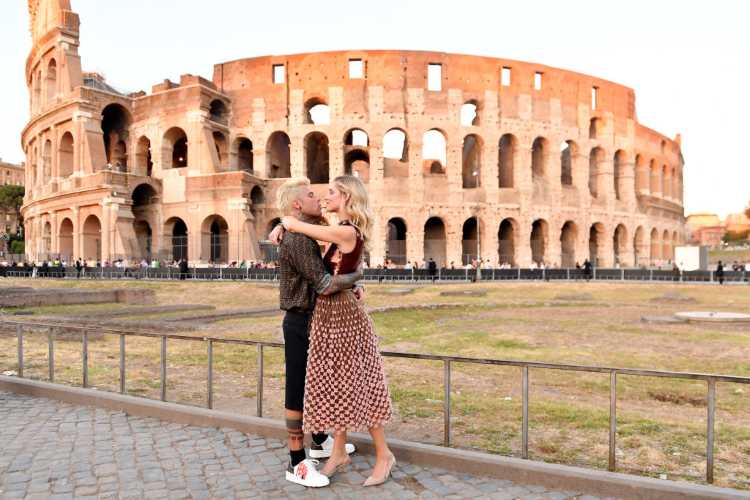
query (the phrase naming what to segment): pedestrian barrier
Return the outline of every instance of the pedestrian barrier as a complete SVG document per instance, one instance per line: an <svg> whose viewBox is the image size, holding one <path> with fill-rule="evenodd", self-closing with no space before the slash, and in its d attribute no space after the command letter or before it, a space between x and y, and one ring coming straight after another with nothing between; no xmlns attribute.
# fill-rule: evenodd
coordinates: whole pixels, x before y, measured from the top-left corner
<svg viewBox="0 0 750 500"><path fill-rule="evenodd" d="M706 383L707 410L706 449L706 481L712 484L714 480L714 459L716 416L716 388L718 383L750 384L750 377L713 374L551 363L410 353L403 352L383 351L382 356L396 358L435 361L443 364L443 446L451 447L451 398L452 368L458 364L505 366L517 367L520 373L522 392L522 458L528 459L529 427L529 383L531 370L551 370L575 372L609 374L609 442L608 469L615 472L617 465L615 449L617 432L617 384L618 376L654 377L684 380L698 380ZM196 337L174 334L148 333L98 327L66 325L41 322L25 322L0 319L0 324L14 328L17 340L17 376L24 378L24 339L27 334L46 335L48 343L48 380L54 383L55 369L55 341L57 332L61 329L81 332L81 375L83 388L89 387L89 365L88 334L93 333L115 335L119 337L119 392L125 395L127 378L126 367L126 339L130 337L147 337L160 339L160 401L166 401L168 372L167 341L192 342L204 343L207 353L206 382L207 407L213 410L214 392L213 348L218 344L230 344L248 346L255 346L257 359L256 415L263 418L264 353L267 348L283 348L283 343L276 342L208 337Z"/></svg>

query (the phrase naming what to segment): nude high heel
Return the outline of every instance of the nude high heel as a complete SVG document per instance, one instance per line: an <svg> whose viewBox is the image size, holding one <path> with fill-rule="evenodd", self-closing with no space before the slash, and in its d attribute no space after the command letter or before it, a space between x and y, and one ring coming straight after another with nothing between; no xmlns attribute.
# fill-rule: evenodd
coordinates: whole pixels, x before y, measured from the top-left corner
<svg viewBox="0 0 750 500"><path fill-rule="evenodd" d="M389 478L391 474L393 468L396 464L395 456L391 453L389 458L388 465L387 469L384 475L380 478L375 478L373 475L369 476L363 484L364 487L372 486L376 486L385 483Z"/></svg>

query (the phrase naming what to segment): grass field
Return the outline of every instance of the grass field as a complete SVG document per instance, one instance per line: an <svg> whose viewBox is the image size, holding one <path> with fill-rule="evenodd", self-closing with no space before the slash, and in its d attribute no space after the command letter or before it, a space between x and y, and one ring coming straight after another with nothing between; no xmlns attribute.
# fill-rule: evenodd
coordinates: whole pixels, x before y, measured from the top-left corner
<svg viewBox="0 0 750 500"><path fill-rule="evenodd" d="M492 283L421 286L407 296L388 296L389 285L368 285L366 303L374 307L394 305L463 304L460 308L404 309L372 314L384 350L457 355L475 357L716 373L750 376L750 325L653 324L641 321L642 316L667 315L680 310L722 310L750 313L750 286L592 283ZM706 385L702 382L619 376L617 455L619 471L702 482L705 475ZM534 459L598 468L607 467L608 435L609 375L530 369L530 456ZM452 417L454 446L519 456L521 447L521 373L519 368L456 364L453 368ZM388 433L401 438L430 443L442 442L442 365L435 362L386 358L386 368L397 415ZM719 384L717 390L716 484L750 489L750 385ZM206 282L62 282L35 280L34 286L61 287L153 287L158 304L210 304L222 309L277 306L278 292L272 285ZM214 346L215 408L253 415L256 401L256 350L232 345ZM203 342L171 341L168 346L168 400L205 406L206 348ZM159 343L157 339L129 338L127 342L127 389L130 394L155 398L159 396ZM186 335L281 341L281 316L220 321ZM90 339L90 384L102 389L118 390L118 341L114 335L94 335ZM264 402L266 416L281 417L283 401L283 356L279 349L266 350ZM80 386L80 339L66 333L56 344L56 381ZM42 334L26 337L26 377L47 378L47 338ZM0 371L15 369L16 340L10 332L0 333ZM36 315L83 314L112 306L54 306L29 310ZM486 289L485 297L444 297L441 290L471 290ZM6 286L28 286L30 281L4 280ZM677 303L674 298L693 299L693 303Z"/></svg>

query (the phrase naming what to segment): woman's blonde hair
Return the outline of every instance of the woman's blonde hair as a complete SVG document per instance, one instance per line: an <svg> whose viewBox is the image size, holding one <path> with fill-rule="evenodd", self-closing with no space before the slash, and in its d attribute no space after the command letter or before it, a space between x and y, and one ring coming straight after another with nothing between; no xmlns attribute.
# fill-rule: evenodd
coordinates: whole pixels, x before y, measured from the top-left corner
<svg viewBox="0 0 750 500"><path fill-rule="evenodd" d="M370 207L369 200L369 196L363 182L357 177L349 175L337 176L333 181L334 186L345 196L344 206L349 214L351 222L359 229L365 242L366 247L368 247L373 225L373 216Z"/></svg>

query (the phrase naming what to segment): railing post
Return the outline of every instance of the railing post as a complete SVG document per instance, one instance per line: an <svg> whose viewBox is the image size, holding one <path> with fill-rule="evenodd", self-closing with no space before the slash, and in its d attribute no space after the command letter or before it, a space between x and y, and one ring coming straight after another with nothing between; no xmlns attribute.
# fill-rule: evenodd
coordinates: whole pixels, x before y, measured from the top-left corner
<svg viewBox="0 0 750 500"><path fill-rule="evenodd" d="M160 395L161 401L166 401L166 390L167 366L166 362L167 352L167 336L161 336L161 344L160 367L160 385L161 393Z"/></svg>
<svg viewBox="0 0 750 500"><path fill-rule="evenodd" d="M120 389L120 393L125 395L125 388L126 384L125 379L126 374L125 361L125 334L120 334L119 339L119 355L120 353L119 367L120 377L119 375Z"/></svg>
<svg viewBox="0 0 750 500"><path fill-rule="evenodd" d="M522 369L522 458L528 459L528 426L529 422L528 415L528 408L529 376L529 370L528 366L523 366Z"/></svg>
<svg viewBox="0 0 750 500"><path fill-rule="evenodd" d="M713 378L709 378L707 382L708 395L707 396L707 449L706 472L706 480L709 484L714 482L714 466L715 414L716 392L716 383Z"/></svg>
<svg viewBox="0 0 750 500"><path fill-rule="evenodd" d="M83 330L82 335L82 387L87 389L88 385L88 337L87 330Z"/></svg>
<svg viewBox="0 0 750 500"><path fill-rule="evenodd" d="M264 370L263 363L263 345L258 343L257 348L257 366L258 374L256 397L257 402L256 413L257 417L263 417L263 374Z"/></svg>
<svg viewBox="0 0 750 500"><path fill-rule="evenodd" d="M210 339L208 339L207 352L207 363L208 367L207 380L207 406L209 409L213 409L213 341Z"/></svg>
<svg viewBox="0 0 750 500"><path fill-rule="evenodd" d="M50 328L48 334L48 371L49 373L48 377L50 382L54 382L54 334L55 336L54 328Z"/></svg>
<svg viewBox="0 0 750 500"><path fill-rule="evenodd" d="M566 268L566 275L568 282L570 279L570 268Z"/></svg>
<svg viewBox="0 0 750 500"><path fill-rule="evenodd" d="M17 371L18 377L23 378L24 364L23 334L22 327L19 323L16 328L17 338Z"/></svg>
<svg viewBox="0 0 750 500"><path fill-rule="evenodd" d="M447 447L450 446L451 440L451 425L450 421L451 415L451 367L450 360L444 360L444 399L443 403L444 423L444 440L443 444Z"/></svg>
<svg viewBox="0 0 750 500"><path fill-rule="evenodd" d="M517 278L520 282L521 278L521 270L520 266L517 270Z"/></svg>
<svg viewBox="0 0 750 500"><path fill-rule="evenodd" d="M609 440L609 456L608 471L616 471L616 421L617 377L617 372L613 370L610 374L610 405Z"/></svg>

